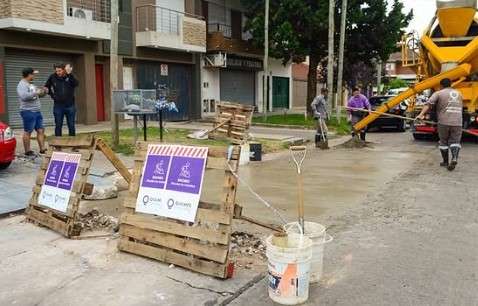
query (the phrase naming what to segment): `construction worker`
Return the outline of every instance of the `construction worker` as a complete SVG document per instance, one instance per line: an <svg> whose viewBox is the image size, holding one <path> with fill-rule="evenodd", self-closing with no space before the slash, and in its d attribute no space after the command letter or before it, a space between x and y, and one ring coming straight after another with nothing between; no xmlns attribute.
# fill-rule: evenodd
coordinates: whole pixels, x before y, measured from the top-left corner
<svg viewBox="0 0 478 306"><path fill-rule="evenodd" d="M451 87L451 80L447 78L440 81L442 89L434 93L430 98L416 119L423 120L426 113L434 106L438 119L439 148L444 161L440 165L448 168L448 170L453 171L457 165L459 153L461 146L462 129L463 119L463 98L460 92L452 88ZM449 151L451 151L452 161L449 163Z"/></svg>
<svg viewBox="0 0 478 306"><path fill-rule="evenodd" d="M360 121L368 115L367 111L361 111L361 109L371 111L371 105L367 97L362 94L359 87L353 88L352 96L348 102L348 120L353 126ZM360 139L365 142L366 136L366 127L360 133ZM353 132L353 136L355 136L355 132Z"/></svg>
<svg viewBox="0 0 478 306"><path fill-rule="evenodd" d="M328 120L327 103L327 97L328 91L326 88L322 88L321 93L313 100L311 104L311 108L314 114L314 118L316 121L316 132L315 141L316 147L326 148L328 147L327 136L328 129L326 123L327 118Z"/></svg>

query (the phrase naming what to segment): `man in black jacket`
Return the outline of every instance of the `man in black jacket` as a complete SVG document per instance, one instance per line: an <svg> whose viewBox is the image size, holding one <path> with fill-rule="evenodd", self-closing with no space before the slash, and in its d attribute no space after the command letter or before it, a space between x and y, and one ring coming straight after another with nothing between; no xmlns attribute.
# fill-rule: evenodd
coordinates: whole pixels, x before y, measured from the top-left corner
<svg viewBox="0 0 478 306"><path fill-rule="evenodd" d="M72 71L73 70L70 64L58 64L54 66L56 72L50 76L44 86L49 95L51 96L54 101L54 107L53 112L55 120L55 136L62 136L63 118L66 117L67 124L69 132L69 136L76 136L75 125L75 118L76 112L74 92L79 83L77 79L73 76Z"/></svg>

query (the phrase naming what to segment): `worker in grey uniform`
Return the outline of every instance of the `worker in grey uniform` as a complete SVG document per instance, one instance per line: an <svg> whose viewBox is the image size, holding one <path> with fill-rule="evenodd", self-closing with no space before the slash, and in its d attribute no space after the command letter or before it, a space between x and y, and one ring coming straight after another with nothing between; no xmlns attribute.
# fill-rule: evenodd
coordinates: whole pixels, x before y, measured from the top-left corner
<svg viewBox="0 0 478 306"><path fill-rule="evenodd" d="M461 93L451 87L451 80L447 78L440 81L442 89L433 94L421 112L417 117L417 119L423 120L427 112L433 107L435 108L438 119L439 149L443 158L443 162L440 165L448 168L448 170L453 171L457 165L459 153L461 148L461 144L463 117L463 98ZM451 151L451 162L449 162L449 151Z"/></svg>
<svg viewBox="0 0 478 306"><path fill-rule="evenodd" d="M327 106L327 97L328 91L325 87L321 89L321 94L314 98L311 104L311 108L313 112L316 123L316 132L315 141L316 147L324 148L328 148L328 144L327 137L328 129L326 123L328 117Z"/></svg>

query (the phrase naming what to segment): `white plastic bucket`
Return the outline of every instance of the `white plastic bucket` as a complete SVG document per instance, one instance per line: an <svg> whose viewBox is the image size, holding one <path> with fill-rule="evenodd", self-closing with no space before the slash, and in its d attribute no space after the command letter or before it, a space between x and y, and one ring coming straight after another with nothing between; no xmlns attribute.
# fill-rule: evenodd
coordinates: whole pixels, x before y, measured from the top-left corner
<svg viewBox="0 0 478 306"><path fill-rule="evenodd" d="M333 239L331 236L326 234L326 228L322 225L318 223L306 221L304 225L305 229L304 235L312 240L312 255L310 275L310 283L314 283L319 282L322 276L323 272L323 267L324 245L332 241ZM299 233L298 229L292 225L297 223L288 223L285 228L290 228L294 233Z"/></svg>
<svg viewBox="0 0 478 306"><path fill-rule="evenodd" d="M274 302L285 305L294 305L307 302L309 294L309 284L310 268L312 256L312 241L308 238L300 234L290 233L287 238L287 247L279 247L272 244L273 236L269 236L266 240L266 253L268 260L269 283L268 288L269 296Z"/></svg>

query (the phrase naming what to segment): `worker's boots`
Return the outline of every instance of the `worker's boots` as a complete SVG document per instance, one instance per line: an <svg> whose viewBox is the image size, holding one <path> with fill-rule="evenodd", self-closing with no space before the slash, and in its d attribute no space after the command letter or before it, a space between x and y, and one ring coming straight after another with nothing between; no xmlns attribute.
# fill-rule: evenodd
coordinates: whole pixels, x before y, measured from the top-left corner
<svg viewBox="0 0 478 306"><path fill-rule="evenodd" d="M328 145L328 141L327 136L325 133L324 135L317 133L315 136L315 142L316 148L319 148L323 150L325 149L329 149Z"/></svg>
<svg viewBox="0 0 478 306"><path fill-rule="evenodd" d="M453 171L455 168L458 162L458 160L460 148L459 146L452 146L450 147L452 158L450 164L449 163L448 169L449 171Z"/></svg>
<svg viewBox="0 0 478 306"><path fill-rule="evenodd" d="M443 160L440 164L441 167L448 167L449 165L449 152L448 148L446 149L440 149L440 150Z"/></svg>

